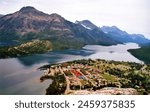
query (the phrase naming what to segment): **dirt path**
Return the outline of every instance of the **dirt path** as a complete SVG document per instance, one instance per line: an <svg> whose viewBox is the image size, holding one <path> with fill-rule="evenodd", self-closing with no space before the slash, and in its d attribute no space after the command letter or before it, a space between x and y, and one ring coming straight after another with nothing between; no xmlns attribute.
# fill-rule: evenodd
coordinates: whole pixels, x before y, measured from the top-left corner
<svg viewBox="0 0 150 112"><path fill-rule="evenodd" d="M70 88L70 84L69 77L66 76L66 75L60 67L59 69L60 71L64 76L66 80L67 85L66 88L64 95L65 94L66 94L70 92L71 91Z"/></svg>

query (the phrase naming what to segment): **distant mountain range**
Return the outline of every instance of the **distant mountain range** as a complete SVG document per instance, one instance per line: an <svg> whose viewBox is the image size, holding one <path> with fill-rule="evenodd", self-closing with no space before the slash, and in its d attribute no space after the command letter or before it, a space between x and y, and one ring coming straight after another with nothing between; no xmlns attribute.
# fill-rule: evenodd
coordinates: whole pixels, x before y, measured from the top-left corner
<svg viewBox="0 0 150 112"><path fill-rule="evenodd" d="M111 38L120 42L123 43L131 42L139 44L142 47L138 49L132 49L128 50L129 52L137 58L145 62L146 63L150 63L150 40L144 37L143 35L139 34L130 34L125 31L120 30L120 29L115 26L110 27L108 26L104 26L100 28L99 26L99 29L99 30L104 32L108 36ZM76 21L76 23L79 23L84 27L90 30L97 29L98 29L98 27L92 23L88 20L84 20L82 21Z"/></svg>
<svg viewBox="0 0 150 112"><path fill-rule="evenodd" d="M129 42L133 42L139 44L145 44L150 43L150 39L149 41L148 39L143 36L145 35L137 34L130 34L125 31L120 30L120 29L115 26L110 27L106 26L101 27L100 29L112 38L123 43Z"/></svg>
<svg viewBox="0 0 150 112"><path fill-rule="evenodd" d="M115 26L110 27L108 26L102 26L104 27L99 27L99 30L102 32L104 32L108 36L114 40L118 41L122 43L132 42L134 43L141 44L145 44L150 43L150 40L144 37L144 35L138 34L130 34L125 31L120 30L120 29ZM98 27L98 26L95 25L88 20L84 20L82 21L77 21L75 22L79 23L84 27L90 30L97 29Z"/></svg>

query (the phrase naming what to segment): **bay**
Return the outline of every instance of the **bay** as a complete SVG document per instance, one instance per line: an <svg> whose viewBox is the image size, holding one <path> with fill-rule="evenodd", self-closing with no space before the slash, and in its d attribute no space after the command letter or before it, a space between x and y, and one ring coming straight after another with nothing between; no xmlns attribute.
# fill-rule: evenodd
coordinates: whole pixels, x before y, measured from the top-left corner
<svg viewBox="0 0 150 112"><path fill-rule="evenodd" d="M133 43L129 43L125 44L121 44L110 46L91 45L87 45L85 46L80 50L75 50L71 49L67 50L55 51L43 54L38 54L30 56L20 57L18 58L0 59L0 94L5 94L12 95L10 94L17 95L40 95L45 94L46 91L45 91L47 87L51 84L52 80L47 80L43 82L40 82L40 78L43 72L38 69L40 67L47 64L58 63L74 60L81 59L90 59L88 58L95 59L103 59L107 60L124 61L143 63L143 62L139 60L132 55L126 50L131 49L136 49L140 47L137 44Z"/></svg>

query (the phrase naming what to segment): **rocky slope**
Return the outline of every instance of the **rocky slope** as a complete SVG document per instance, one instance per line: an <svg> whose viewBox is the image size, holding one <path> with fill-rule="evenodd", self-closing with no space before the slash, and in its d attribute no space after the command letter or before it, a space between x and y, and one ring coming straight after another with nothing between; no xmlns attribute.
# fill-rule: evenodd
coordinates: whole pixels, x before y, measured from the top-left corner
<svg viewBox="0 0 150 112"><path fill-rule="evenodd" d="M82 21L76 21L75 24L79 25L85 28L89 34L90 35L94 36L93 37L93 41L94 40L98 42L100 41L100 44L103 45L110 45L107 43L117 43L115 42L120 43L122 43L111 38L101 30L95 25L91 22L88 20L84 20Z"/></svg>
<svg viewBox="0 0 150 112"><path fill-rule="evenodd" d="M82 26L83 25L73 23L64 19L64 18L57 14L51 14L51 15L43 13L44 12L39 11L33 7L23 7L23 8L16 12L15 13L6 15L0 18L0 41L23 41L35 39L46 39L52 42L53 46L59 45L56 47L65 49L67 48L80 47L86 44L97 44L108 45L117 44L118 42L110 38L101 31L100 33L99 30L94 30L90 31Z"/></svg>
<svg viewBox="0 0 150 112"><path fill-rule="evenodd" d="M90 21L88 20L84 20L82 21L77 21L74 23L79 24L80 24L87 29L92 30L96 28L99 28Z"/></svg>

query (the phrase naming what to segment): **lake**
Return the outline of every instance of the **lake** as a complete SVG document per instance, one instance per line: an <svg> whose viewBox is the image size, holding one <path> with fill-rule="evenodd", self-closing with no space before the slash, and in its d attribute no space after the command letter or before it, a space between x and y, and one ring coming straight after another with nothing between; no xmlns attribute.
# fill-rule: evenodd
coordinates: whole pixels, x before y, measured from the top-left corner
<svg viewBox="0 0 150 112"><path fill-rule="evenodd" d="M85 46L80 50L74 50L72 49L60 51L55 51L43 54L38 54L30 56L15 58L4 59L0 59L0 94L5 94L12 95L10 94L17 95L36 95L45 94L46 91L45 91L47 87L51 84L52 80L47 80L43 82L40 82L40 78L43 72L43 71L38 70L38 68L44 65L48 64L57 63L74 60L79 59L89 59L87 58L96 59L104 59L108 60L125 61L141 63L143 63L143 62L139 60L132 55L126 50L131 49L136 49L140 47L136 44L132 43L128 43L126 44L121 44L110 46L91 45L87 45Z"/></svg>

